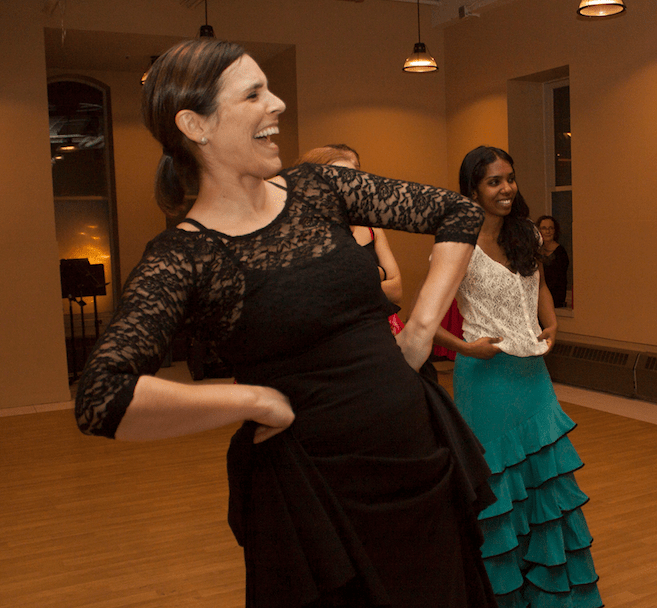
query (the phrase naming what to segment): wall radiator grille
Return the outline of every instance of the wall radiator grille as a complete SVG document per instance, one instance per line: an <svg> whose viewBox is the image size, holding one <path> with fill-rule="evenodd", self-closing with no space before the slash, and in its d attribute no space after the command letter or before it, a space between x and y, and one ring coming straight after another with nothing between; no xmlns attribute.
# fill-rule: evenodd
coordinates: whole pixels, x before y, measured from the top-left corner
<svg viewBox="0 0 657 608"><path fill-rule="evenodd" d="M642 400L657 402L657 356L651 353L640 353L637 361L636 372L636 396Z"/></svg>
<svg viewBox="0 0 657 608"><path fill-rule="evenodd" d="M589 389L611 393L627 397L657 402L657 354L593 346L579 343L558 342L550 353L544 358L553 381Z"/></svg>
<svg viewBox="0 0 657 608"><path fill-rule="evenodd" d="M646 370L657 370L657 357L651 356L646 356L645 369Z"/></svg>
<svg viewBox="0 0 657 608"><path fill-rule="evenodd" d="M624 366L627 364L629 357L629 353L622 352L610 351L585 347L573 347L572 357L589 361L601 362L610 364Z"/></svg>

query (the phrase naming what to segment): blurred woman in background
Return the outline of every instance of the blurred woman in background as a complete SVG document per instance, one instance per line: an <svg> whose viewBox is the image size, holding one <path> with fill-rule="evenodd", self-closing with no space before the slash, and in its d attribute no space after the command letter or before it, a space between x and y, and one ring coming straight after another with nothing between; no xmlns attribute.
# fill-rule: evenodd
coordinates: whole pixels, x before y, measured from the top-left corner
<svg viewBox="0 0 657 608"><path fill-rule="evenodd" d="M553 298L555 308L561 308L566 306L566 299L568 279L569 257L564 247L559 244L560 230L559 222L551 215L542 215L535 223L542 237L541 254L545 280Z"/></svg>

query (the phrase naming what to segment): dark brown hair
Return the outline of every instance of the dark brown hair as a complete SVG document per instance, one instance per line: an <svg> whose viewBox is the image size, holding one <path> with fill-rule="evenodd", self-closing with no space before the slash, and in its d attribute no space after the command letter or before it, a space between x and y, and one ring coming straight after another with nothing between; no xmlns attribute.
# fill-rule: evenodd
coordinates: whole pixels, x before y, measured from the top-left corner
<svg viewBox="0 0 657 608"><path fill-rule="evenodd" d="M197 39L181 42L167 51L155 61L148 74L142 93L142 115L146 126L163 148L163 154L158 166L155 183L155 196L158 204L168 216L176 216L186 212L189 207L184 194L198 190L200 172L199 164L186 137L178 128L174 120L180 110L191 110L203 116L209 116L217 110L217 97L221 85L220 78L226 68L244 55L244 49L240 45L209 39Z"/></svg>
<svg viewBox="0 0 657 608"><path fill-rule="evenodd" d="M558 221L553 216L549 215L542 215L536 220L535 224L540 230L540 225L542 221L547 220L552 220L554 227L554 240L558 242L560 235L560 225Z"/></svg>

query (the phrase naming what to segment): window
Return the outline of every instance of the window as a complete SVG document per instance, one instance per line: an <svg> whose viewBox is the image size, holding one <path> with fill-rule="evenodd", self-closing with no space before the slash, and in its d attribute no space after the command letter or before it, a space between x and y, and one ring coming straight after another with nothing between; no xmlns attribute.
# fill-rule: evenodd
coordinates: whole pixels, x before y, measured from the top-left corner
<svg viewBox="0 0 657 608"><path fill-rule="evenodd" d="M568 269L568 285L566 299L566 308L573 309L572 200L572 168L570 114L570 91L568 78L544 83L546 138L546 155L547 197L546 214L551 215L559 222L560 230L559 244L567 251L570 262Z"/></svg>
<svg viewBox="0 0 657 608"><path fill-rule="evenodd" d="M509 80L507 84L509 152L514 159L519 186L530 208L530 216L533 221L544 215L553 215L559 223L561 231L558 241L568 255L570 261L567 274L566 306L557 310L559 316L573 316L573 257L572 246L573 218L569 67L563 66L554 69Z"/></svg>
<svg viewBox="0 0 657 608"><path fill-rule="evenodd" d="M70 77L65 79L51 79L48 84L50 138L56 231L59 252L63 305L67 331L67 350L69 357L69 372L75 378L100 331L99 324L112 313L120 284L118 261L118 233L116 223L116 203L114 191L113 155L110 123L109 90L105 85L91 79Z"/></svg>

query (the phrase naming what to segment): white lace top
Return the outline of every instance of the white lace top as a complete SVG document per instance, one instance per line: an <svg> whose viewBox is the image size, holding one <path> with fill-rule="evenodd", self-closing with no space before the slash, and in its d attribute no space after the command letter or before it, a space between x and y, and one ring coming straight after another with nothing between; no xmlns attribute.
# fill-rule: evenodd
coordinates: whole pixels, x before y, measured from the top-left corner
<svg viewBox="0 0 657 608"><path fill-rule="evenodd" d="M524 277L519 274L511 272L508 268L492 259L477 245L473 253L466 275L459 288L457 296L460 311L464 318L463 327L464 341L472 342L482 337L503 337L502 341L497 344L506 354L522 357L542 355L549 349L547 343L536 338L542 332L537 317L539 285L539 274L538 269L532 276Z"/></svg>

